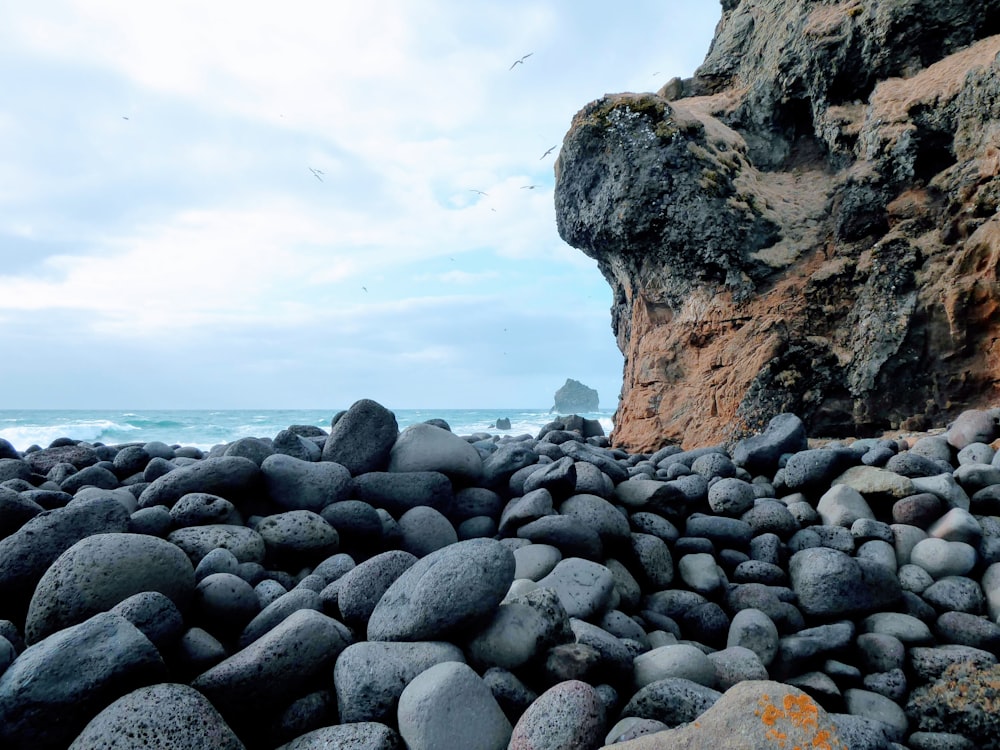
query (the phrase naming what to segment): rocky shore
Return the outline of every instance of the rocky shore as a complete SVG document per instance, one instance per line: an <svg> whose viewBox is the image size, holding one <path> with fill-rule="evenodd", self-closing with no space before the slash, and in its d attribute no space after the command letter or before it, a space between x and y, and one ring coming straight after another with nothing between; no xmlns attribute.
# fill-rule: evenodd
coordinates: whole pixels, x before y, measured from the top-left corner
<svg viewBox="0 0 1000 750"><path fill-rule="evenodd" d="M1000 456L995 449L1000 411L966 411L942 435L811 444L799 417L781 413L760 434L729 444L634 455L610 447L599 426L579 417L560 418L535 435L456 435L438 419L399 431L393 413L366 399L334 418L329 432L295 425L269 438L245 438L209 451L162 444L94 445L65 439L20 453L0 440L0 746L7 748L249 748L385 750L554 750L694 748L991 748L1000 746Z"/></svg>

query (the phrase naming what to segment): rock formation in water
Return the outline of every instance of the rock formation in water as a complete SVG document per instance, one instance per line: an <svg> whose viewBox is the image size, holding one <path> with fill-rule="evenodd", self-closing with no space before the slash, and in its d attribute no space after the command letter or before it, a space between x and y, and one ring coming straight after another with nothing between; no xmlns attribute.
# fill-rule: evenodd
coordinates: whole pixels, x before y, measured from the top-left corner
<svg viewBox="0 0 1000 750"><path fill-rule="evenodd" d="M599 396L597 391L574 379L567 379L565 384L556 391L554 397L554 405L549 411L566 414L578 412L591 412L599 410Z"/></svg>
<svg viewBox="0 0 1000 750"><path fill-rule="evenodd" d="M1000 0L828 0L722 0L723 13L707 57L691 79L674 79L656 93L608 95L586 106L572 121L556 165L556 213L561 237L595 259L613 289L612 326L625 358L623 388L613 439L620 447L647 452L671 440L696 444L760 428L777 412L801 414L812 435L874 434L886 429L942 424L962 410L994 404L1000 372L1000 219L996 215L1000 184Z"/></svg>

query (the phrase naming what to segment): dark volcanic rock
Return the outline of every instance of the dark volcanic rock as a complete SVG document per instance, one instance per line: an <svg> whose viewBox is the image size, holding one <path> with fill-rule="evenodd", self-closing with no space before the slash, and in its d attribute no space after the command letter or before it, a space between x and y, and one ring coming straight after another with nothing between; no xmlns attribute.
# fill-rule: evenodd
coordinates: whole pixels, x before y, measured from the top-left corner
<svg viewBox="0 0 1000 750"><path fill-rule="evenodd" d="M574 379L568 379L554 394L554 404L550 411L562 414L570 414L578 412L593 412L599 410L599 396L597 391Z"/></svg>
<svg viewBox="0 0 1000 750"><path fill-rule="evenodd" d="M612 325L625 358L623 391L612 440L634 451L654 450L671 440L701 443L725 433L760 429L778 412L795 412L813 435L861 434L900 426L905 419L940 424L968 409L983 409L996 399L1000 356L989 345L1000 325L993 311L1000 297L993 274L998 228L994 132L998 119L997 0L805 3L794 0L727 2L707 57L691 79L671 81L658 92L605 95L575 115L557 158L555 200L558 230L563 239L596 260L613 291Z"/></svg>
<svg viewBox="0 0 1000 750"><path fill-rule="evenodd" d="M355 403L333 423L322 452L322 460L335 462L347 468L352 475L381 470L387 466L390 452L399 433L395 415L376 402L368 399L364 399Z"/></svg>

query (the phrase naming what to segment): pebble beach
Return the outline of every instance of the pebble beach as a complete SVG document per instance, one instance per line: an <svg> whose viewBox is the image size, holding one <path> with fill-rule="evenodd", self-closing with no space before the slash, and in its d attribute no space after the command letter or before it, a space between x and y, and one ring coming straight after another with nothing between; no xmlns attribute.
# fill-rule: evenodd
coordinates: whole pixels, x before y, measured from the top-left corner
<svg viewBox="0 0 1000 750"><path fill-rule="evenodd" d="M328 428L305 424L206 448L161 442L105 444L64 437L23 451L0 439L0 747L339 750L650 750L672 748L885 748L921 750L1000 747L1000 467L998 411L968 411L938 434L811 442L798 416L778 414L762 433L731 443L632 455L611 447L600 421L577 416L555 417L537 432L456 434L441 418L400 427L393 412L367 399L333 417Z"/></svg>

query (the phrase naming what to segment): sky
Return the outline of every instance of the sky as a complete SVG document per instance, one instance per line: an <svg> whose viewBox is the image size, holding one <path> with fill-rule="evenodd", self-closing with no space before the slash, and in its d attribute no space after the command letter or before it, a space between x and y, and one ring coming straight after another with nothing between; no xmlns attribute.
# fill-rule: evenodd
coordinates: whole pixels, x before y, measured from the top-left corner
<svg viewBox="0 0 1000 750"><path fill-rule="evenodd" d="M673 76L689 77L704 58L721 11L718 3L683 0L504 0L285 0L148 0L39 0L0 5L0 409L183 409L344 407L369 397L391 408L547 408L568 377L598 390L602 409L616 408L623 363L610 326L611 291L593 261L558 238L553 201L555 156L575 112L606 93L656 90Z"/></svg>

